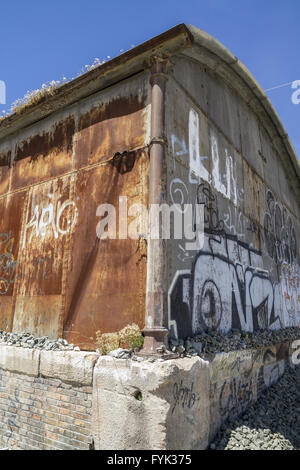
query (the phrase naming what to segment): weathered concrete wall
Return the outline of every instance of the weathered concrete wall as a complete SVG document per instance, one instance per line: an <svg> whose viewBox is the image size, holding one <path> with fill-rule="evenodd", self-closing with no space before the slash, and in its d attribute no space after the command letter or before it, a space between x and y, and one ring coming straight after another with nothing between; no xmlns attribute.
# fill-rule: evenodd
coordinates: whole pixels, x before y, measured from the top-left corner
<svg viewBox="0 0 300 470"><path fill-rule="evenodd" d="M140 362L129 359L118 359L89 352L61 351L40 351L5 345L0 345L0 448L47 450L61 449L140 450L186 450L207 448L222 423L228 418L242 413L268 387L277 381L291 364L291 357L295 350L289 341L255 350L251 349L217 354L212 361L205 361L198 357L153 362L146 360Z"/></svg>
<svg viewBox="0 0 300 470"><path fill-rule="evenodd" d="M191 359L182 359L151 363L146 361L141 363L104 357L100 359L96 365L94 379L93 410L93 426L96 449L162 449L203 449L208 445L209 411L209 364L199 358Z"/></svg>
<svg viewBox="0 0 300 470"><path fill-rule="evenodd" d="M266 388L277 382L284 372L291 365L291 357L294 351L292 343L286 342L255 350L233 351L229 353L223 353L216 355L210 366L210 423L209 440L211 441L222 423L228 418L233 418L245 411L250 404L256 401Z"/></svg>
<svg viewBox="0 0 300 470"><path fill-rule="evenodd" d="M149 141L150 92L149 75L144 73L64 109L0 142L0 329L19 332L28 331L38 336L48 335L53 338L62 336L86 349L93 348L97 329L103 332L115 331L133 321L144 327L146 263L145 248L138 240L107 240L100 245L95 229L100 219L96 214L97 206L104 203L118 208L119 196L127 196L129 205L138 202L147 204L148 186L147 177L148 159L145 147ZM108 316L107 311L116 313Z"/></svg>
<svg viewBox="0 0 300 470"><path fill-rule="evenodd" d="M182 57L172 60L174 65L168 85L167 110L167 131L169 148L168 171L168 199L170 203L187 204L204 204L205 234L204 247L198 252L185 249L185 240L171 240L168 245L168 305L169 326L174 336L186 337L210 327L226 332L233 328L249 331L267 327L273 329L291 326L300 326L300 279L299 256L300 211L298 196L293 191L283 165L284 155L279 156L262 124L237 92L215 73L192 59Z"/></svg>
<svg viewBox="0 0 300 470"><path fill-rule="evenodd" d="M199 358L170 360L165 362L150 363L146 362L140 363L104 357L99 359L95 367L93 394L93 430L96 449L127 449L180 450L205 449L214 437L221 425L228 417L232 418L240 414L263 393L266 388L277 382L287 368L292 366L291 357L294 351L292 343L286 342L258 349L241 350L217 354L212 361L205 361Z"/></svg>

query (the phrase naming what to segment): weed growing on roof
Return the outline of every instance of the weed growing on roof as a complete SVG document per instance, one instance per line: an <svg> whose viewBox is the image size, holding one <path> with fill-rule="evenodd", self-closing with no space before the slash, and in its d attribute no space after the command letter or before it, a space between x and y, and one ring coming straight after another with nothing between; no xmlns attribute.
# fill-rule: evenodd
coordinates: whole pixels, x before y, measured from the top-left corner
<svg viewBox="0 0 300 470"><path fill-rule="evenodd" d="M11 109L11 113L22 113L22 111L30 105L39 103L44 97L49 96L53 96L56 89L63 85L68 81L64 76L61 81L52 81L48 84L43 84L41 88L36 90L28 91L23 98L17 100L12 104Z"/></svg>
<svg viewBox="0 0 300 470"><path fill-rule="evenodd" d="M11 106L10 111L2 111L2 115L0 115L0 121L13 114L20 114L26 109L32 105L37 104L42 101L45 97L53 96L58 88L71 81L76 77L69 80L64 76L62 79L57 81L53 80L48 84L43 84L41 88L35 90L29 91L25 94L23 98L17 99ZM106 61L111 59L111 56L107 55L106 59L101 60L96 57L91 65L88 64L83 67L78 75L79 76L84 74L100 66L106 62ZM119 53L125 52L122 48ZM136 46L131 45L131 49Z"/></svg>
<svg viewBox="0 0 300 470"><path fill-rule="evenodd" d="M10 115L15 114L20 114L26 109L32 105L37 104L42 101L45 97L53 96L58 88L71 81L76 78L68 79L64 76L62 79L57 81L53 80L48 84L43 84L40 89L33 90L26 93L23 98L17 99L11 106L10 111L2 111L2 115L0 115L0 122ZM106 59L101 60L96 57L91 65L88 64L83 67L77 76L80 76L100 66L106 62L106 61L111 59L111 56L107 55ZM127 52L125 50L121 49L120 52L121 53ZM131 49L136 46L131 45Z"/></svg>
<svg viewBox="0 0 300 470"><path fill-rule="evenodd" d="M57 81L53 80L47 84L43 84L40 89L36 89L31 91L27 91L23 98L17 99L11 106L10 111L2 111L2 115L0 115L0 121L12 114L20 114L26 109L32 105L37 104L42 101L46 97L53 96L58 88L71 81L76 77L74 77L70 80L63 76L62 80ZM82 75L98 67L106 62L106 59L101 60L96 57L91 65L85 65L81 70L78 76ZM111 60L111 57L107 55L107 60Z"/></svg>

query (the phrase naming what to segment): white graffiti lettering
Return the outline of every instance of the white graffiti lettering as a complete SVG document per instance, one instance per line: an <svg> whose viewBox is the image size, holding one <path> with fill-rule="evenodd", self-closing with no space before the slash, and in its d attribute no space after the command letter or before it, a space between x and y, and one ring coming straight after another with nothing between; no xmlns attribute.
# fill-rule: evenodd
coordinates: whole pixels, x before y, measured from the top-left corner
<svg viewBox="0 0 300 470"><path fill-rule="evenodd" d="M25 247L27 240L27 231L31 229L28 242L30 243L34 235L43 239L48 235L52 236L53 235L56 240L60 235L64 235L71 232L76 223L78 215L78 210L74 201L70 200L65 200L63 203L59 198L55 204L55 198L53 194L49 194L48 198L52 201L47 206L42 208L38 205L34 206L33 215L25 226L25 231L23 247Z"/></svg>

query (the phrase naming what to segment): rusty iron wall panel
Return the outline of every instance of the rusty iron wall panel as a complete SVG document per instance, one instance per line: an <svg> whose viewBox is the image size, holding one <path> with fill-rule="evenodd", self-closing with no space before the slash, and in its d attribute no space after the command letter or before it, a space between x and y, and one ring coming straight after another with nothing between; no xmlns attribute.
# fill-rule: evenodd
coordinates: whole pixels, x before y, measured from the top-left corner
<svg viewBox="0 0 300 470"><path fill-rule="evenodd" d="M134 321L144 327L146 275L146 245L140 240L107 240L100 243L95 232L99 217L95 216L98 205L104 203L114 204L118 208L119 196L127 196L129 208L132 203L148 203L148 155L146 147L149 141L150 91L148 74L144 74L89 98L25 130L0 148L0 246L2 250L0 312L0 328L16 331L29 331L39 336L46 335L55 338L62 336L86 349L94 349L96 329L105 332L115 331ZM11 275L7 265L8 256L15 267L14 278L8 282L4 278Z"/></svg>
<svg viewBox="0 0 300 470"><path fill-rule="evenodd" d="M108 102L102 103L96 107L80 116L79 121L78 128L76 152L76 164L78 168L101 161L108 156L113 156L115 153L142 147L145 141L146 127L147 123L144 117L147 96L145 92L144 96L124 97L115 98Z"/></svg>
<svg viewBox="0 0 300 470"><path fill-rule="evenodd" d="M63 271L63 263L64 251L68 249L67 234L72 234L76 226L78 213L77 207L70 194L71 190L71 177L65 177L60 179L44 183L30 188L28 195L19 254L20 266L15 290L16 300L14 323L14 331L35 331L38 335L48 334L55 338L59 333L58 327L61 314L62 294L61 287Z"/></svg>
<svg viewBox="0 0 300 470"><path fill-rule="evenodd" d="M4 148L0 148L0 196L1 196L7 193L9 189L9 183L10 169L9 167L11 159L11 152L10 147L4 146Z"/></svg>
<svg viewBox="0 0 300 470"><path fill-rule="evenodd" d="M119 196L127 196L128 207L135 203L147 204L147 184L145 180L148 170L148 156L144 151L122 156L122 166L110 164L80 171L77 176L75 193L77 201L79 218L78 227L71 241L72 247L70 251L71 256L66 283L65 333L68 340L87 348L94 343L96 330L104 332L115 331L133 321L138 323L140 327L144 326L146 268L145 246L140 244L140 240L107 240L99 241L96 235L96 227L100 219L95 217L97 206L102 203L109 203L118 209L119 201Z"/></svg>
<svg viewBox="0 0 300 470"><path fill-rule="evenodd" d="M25 192L20 192L16 194L0 198L0 284L0 329L11 330L14 310L14 302L13 293L17 278L17 272L19 260L18 254L20 245L21 229L22 214L26 197Z"/></svg>
<svg viewBox="0 0 300 470"><path fill-rule="evenodd" d="M34 184L40 183L41 181L50 179L71 170L72 162L72 141L75 130L74 116L70 116L61 121L54 123L51 130L41 129L39 134L34 134L34 129L30 129L30 135L24 140L20 139L16 144L14 154L14 167L11 190L22 188Z"/></svg>

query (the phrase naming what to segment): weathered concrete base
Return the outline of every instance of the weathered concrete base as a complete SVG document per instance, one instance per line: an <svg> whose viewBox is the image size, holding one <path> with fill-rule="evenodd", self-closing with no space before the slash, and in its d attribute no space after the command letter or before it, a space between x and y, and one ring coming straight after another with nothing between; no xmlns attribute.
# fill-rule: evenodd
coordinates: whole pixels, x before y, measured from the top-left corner
<svg viewBox="0 0 300 470"><path fill-rule="evenodd" d="M181 450L206 449L225 419L241 413L264 392L266 388L275 383L292 363L291 358L298 343L289 341L257 349L241 350L218 354L209 362L198 357L155 361L145 360L141 362L110 357L88 352L62 351L39 351L0 344L0 448L44 450L51 449L88 449L94 447L99 450Z"/></svg>
<svg viewBox="0 0 300 470"><path fill-rule="evenodd" d="M287 367L292 366L291 357L294 350L292 346L293 342L286 341L272 346L266 346L259 349L238 350L227 353L221 353L216 355L214 359L210 364L210 422L209 441L213 440L214 437L221 425L227 418L237 416L245 411L250 404L256 401L266 388L277 382L279 378L283 375Z"/></svg>
<svg viewBox="0 0 300 470"><path fill-rule="evenodd" d="M12 372L16 372L28 375L29 376L38 376L39 372L40 351L38 350L28 349L11 346L7 346L2 344L0 346L0 369L6 370Z"/></svg>
<svg viewBox="0 0 300 470"><path fill-rule="evenodd" d="M106 357L100 357L94 369L92 425L95 447L99 449L126 449L179 450L206 449L223 422L230 416L237 416L261 395L265 389L277 381L290 365L293 349L290 341L256 349L241 350L217 354L210 363L199 358L189 359L180 359L152 363L128 361Z"/></svg>
<svg viewBox="0 0 300 470"><path fill-rule="evenodd" d="M92 385L93 373L93 369L97 359L98 355L94 353L84 352L78 352L72 353L64 351L58 351L53 353L52 351L41 351L40 368L40 372L45 377L57 378L67 383L79 383L83 385Z"/></svg>
<svg viewBox="0 0 300 470"><path fill-rule="evenodd" d="M140 449L165 450L204 449L208 444L209 414L209 363L199 358L191 359L181 359L152 363L147 361L141 362L120 360L108 357L98 359L94 372L93 403L92 418L95 448L103 450L115 449L122 450Z"/></svg>

